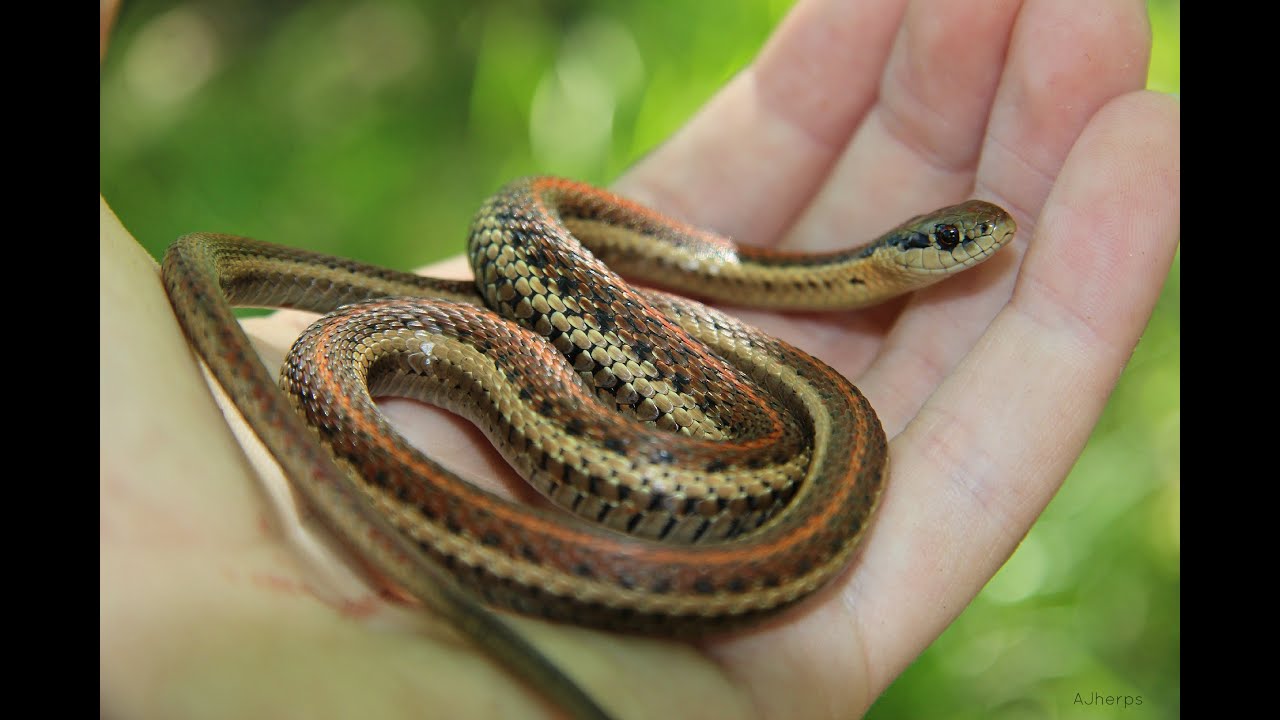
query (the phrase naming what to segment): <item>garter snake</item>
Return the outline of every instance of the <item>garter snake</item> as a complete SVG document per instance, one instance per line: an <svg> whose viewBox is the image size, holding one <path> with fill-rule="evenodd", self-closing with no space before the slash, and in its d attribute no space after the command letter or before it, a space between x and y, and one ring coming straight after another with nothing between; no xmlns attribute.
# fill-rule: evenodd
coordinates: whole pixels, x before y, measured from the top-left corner
<svg viewBox="0 0 1280 720"><path fill-rule="evenodd" d="M467 248L476 281L443 281L233 236L201 233L183 236L168 249L161 272L172 304L189 341L317 517L373 571L445 616L517 673L576 715L602 715L595 702L475 599L504 609L606 629L683 636L744 624L784 609L823 584L846 565L875 507L886 474L887 440L870 405L852 384L821 362L718 311L668 293L632 288L610 270L699 297L741 305L807 309L862 307L927 285L987 258L1014 235L1014 222L1002 209L976 199L915 218L862 246L824 254L800 255L741 247L596 188L551 177L512 182L484 204L474 220ZM379 413L373 396L406 395L470 417L528 482L568 513L519 506L463 481L401 440ZM297 340L274 383L232 314L231 306L290 307L327 314Z"/></svg>

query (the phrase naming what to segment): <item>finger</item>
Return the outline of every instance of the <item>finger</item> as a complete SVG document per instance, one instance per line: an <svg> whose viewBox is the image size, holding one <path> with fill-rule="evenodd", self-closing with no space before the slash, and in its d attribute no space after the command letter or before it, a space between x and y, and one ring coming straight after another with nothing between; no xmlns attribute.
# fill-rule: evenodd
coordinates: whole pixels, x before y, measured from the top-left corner
<svg viewBox="0 0 1280 720"><path fill-rule="evenodd" d="M761 244L777 238L812 196L875 97L877 85L905 0L876 0L854 3L837 0L803 0L792 10L753 63L728 84L681 131L630 170L615 186L623 194L694 224L717 230L747 244Z"/></svg>
<svg viewBox="0 0 1280 720"><path fill-rule="evenodd" d="M171 548L175 538L198 545L230 537L238 541L260 538L259 499L248 479L251 471L229 431L171 310L156 265L100 197L101 335L100 365L101 535L104 546L131 551L149 548L162 539ZM162 391L156 377L165 377Z"/></svg>
<svg viewBox="0 0 1280 720"><path fill-rule="evenodd" d="M879 97L817 196L789 231L783 245L797 250L817 250L856 246L909 216L963 197L971 190L987 116L997 86L1018 0L976 4L967 0L917 2L908 7L879 90ZM948 368L947 354L939 351L952 343L947 332L907 333L881 367L883 376L863 377L881 350L879 343L896 323L906 302L900 301L868 311L785 318L782 322L755 315L748 320L822 358L848 377L862 378L868 388L883 387L887 395L869 394L890 434L898 432ZM969 310L953 306L947 311L963 317ZM931 323L956 322L956 318L932 317ZM958 277L944 283L954 295ZM958 333L961 339L972 341L973 333Z"/></svg>
<svg viewBox="0 0 1280 720"><path fill-rule="evenodd" d="M980 336L1011 294L1017 267L1035 234L1035 222L1048 189L1076 138L1097 109L1119 95L1141 88L1145 81L1144 57L1149 47L1147 18L1140 4L1107 0L1084 0L1092 8L1030 0L1019 13L978 169L976 194L994 199L1013 212L1019 225L1017 239L991 261L917 294L885 340L878 358L861 380L890 435L901 429Z"/></svg>
<svg viewBox="0 0 1280 720"><path fill-rule="evenodd" d="M875 657L873 689L882 690L965 606L1006 559L1056 491L1081 450L1150 315L1176 248L1179 217L1179 122L1175 100L1140 91L1115 99L1099 112L1070 153L1045 208L1042 222L1008 306L997 316L983 338L892 445L893 478L851 592L862 602L857 610L866 630L866 656Z"/></svg>
<svg viewBox="0 0 1280 720"><path fill-rule="evenodd" d="M1145 86L1150 49L1150 28L1144 0L1087 0L1066 4L1049 0L1030 0L1017 19L1008 67L1000 83L979 170L979 193L999 199L1028 232L1081 130L1100 108L1114 98Z"/></svg>
<svg viewBox="0 0 1280 720"><path fill-rule="evenodd" d="M869 239L910 217L964 198L971 192L988 115L1004 63L1009 37L1021 0L976 3L971 0L936 0L912 3L907 10L881 84L878 99L842 154L821 192L790 231L784 244L792 249L825 250L847 247Z"/></svg>

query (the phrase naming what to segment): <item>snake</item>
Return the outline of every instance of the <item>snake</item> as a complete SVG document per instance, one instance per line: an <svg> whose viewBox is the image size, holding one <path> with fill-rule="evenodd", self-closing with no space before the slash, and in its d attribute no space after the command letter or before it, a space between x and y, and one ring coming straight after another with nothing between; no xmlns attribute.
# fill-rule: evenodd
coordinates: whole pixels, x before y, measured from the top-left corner
<svg viewBox="0 0 1280 720"><path fill-rule="evenodd" d="M856 309L916 290L987 260L1015 235L1014 219L994 203L972 200L917 216L854 248L820 253L797 253L740 245L602 189L550 176L511 181L480 206L466 244L474 281L437 279L232 235L196 232L177 239L164 254L162 276L174 313L195 353L281 467L300 500L371 576L435 610L514 674L574 717L609 717L598 702L503 619L501 610L616 632L687 638L744 627L777 615L821 588L848 565L873 516L887 478L888 442L873 408L856 386L823 362L702 302L793 310ZM472 484L406 442L379 411L375 397L401 396L437 405L471 420L550 506L517 503ZM276 377L263 365L235 317L236 306L302 309L324 315L297 339Z"/></svg>

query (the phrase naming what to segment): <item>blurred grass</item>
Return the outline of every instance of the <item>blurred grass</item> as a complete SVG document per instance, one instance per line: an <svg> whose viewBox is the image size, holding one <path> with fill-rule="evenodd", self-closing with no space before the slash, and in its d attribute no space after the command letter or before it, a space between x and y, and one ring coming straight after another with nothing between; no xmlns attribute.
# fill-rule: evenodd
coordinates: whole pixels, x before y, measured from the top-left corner
<svg viewBox="0 0 1280 720"><path fill-rule="evenodd" d="M791 4L788 0L704 0L698 3L614 3L556 0L416 3L405 0L287 2L143 0L124 4L101 75L100 182L107 201L144 246L157 257L177 235L206 229L264 238L398 267L413 267L460 252L471 213L485 195L513 176L553 172L605 184L673 131L755 53ZM894 685L869 713L876 720L929 717L968 718L1177 717L1180 713L1180 329L1180 264L1176 261L1158 307L1085 452L1064 487L1014 556L954 625ZM1154 45L1149 88L1180 93L1178 0L1150 0ZM1078 704L1096 695L1141 697L1141 706Z"/></svg>

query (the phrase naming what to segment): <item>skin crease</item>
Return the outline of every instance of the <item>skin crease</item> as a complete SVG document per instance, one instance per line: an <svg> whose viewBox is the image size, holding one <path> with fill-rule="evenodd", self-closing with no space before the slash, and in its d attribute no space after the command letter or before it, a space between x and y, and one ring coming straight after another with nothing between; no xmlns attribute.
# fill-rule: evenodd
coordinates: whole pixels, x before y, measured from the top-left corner
<svg viewBox="0 0 1280 720"><path fill-rule="evenodd" d="M686 221L725 232L746 243L812 249L842 247L839 229L859 217L894 223L919 209L977 196L1009 208L1020 227L1013 245L976 270L872 312L827 315L738 312L744 319L813 353L853 379L870 399L891 438L892 473L880 511L853 566L830 587L775 623L698 647L517 620L516 625L605 705L623 717L847 718L859 715L959 614L1008 557L1062 483L1081 450L1152 311L1179 240L1179 107L1174 99L1143 90L1150 40L1143 1L937 0L932 2L800 0L756 58L678 132L616 182L613 189ZM101 699L103 717L448 717L546 717L556 711L441 624L342 574L342 561L300 556L214 403L169 311L155 264L101 201ZM387 402L388 411L408 435L456 468L506 484L507 471L476 431L412 403ZM308 318L298 312L245 323L272 368ZM452 261L427 273L466 278L465 265ZM103 53L114 8L103 3ZM957 38L985 38L956 52Z"/></svg>

